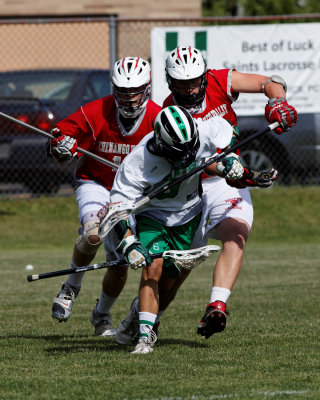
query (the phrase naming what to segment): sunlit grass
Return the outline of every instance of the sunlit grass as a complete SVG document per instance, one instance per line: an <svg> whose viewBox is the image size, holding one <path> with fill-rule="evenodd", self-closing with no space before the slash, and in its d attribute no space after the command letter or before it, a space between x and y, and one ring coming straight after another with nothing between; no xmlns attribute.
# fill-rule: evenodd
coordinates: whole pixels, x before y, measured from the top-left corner
<svg viewBox="0 0 320 400"><path fill-rule="evenodd" d="M34 273L68 268L78 224L74 198L49 198L22 200L0 200L1 225L0 280L1 305L0 314L0 399L12 400L91 399L169 399L173 400L236 399L320 399L320 374L319 341L320 334L319 283L320 248L318 224L320 189L316 187L252 191L255 208L254 228L246 249L243 268L228 302L230 314L226 330L207 340L196 335L196 327L209 297L212 271L216 255L194 270L182 287L171 307L163 315L159 331L159 339L152 354L134 356L130 354L131 348L120 348L111 338L95 338L89 318L100 291L104 270L87 272L70 321L60 324L51 318L51 305L64 277L27 283L26 276L31 272L24 269L28 263L34 266ZM112 313L115 327L126 314L132 299L137 294L140 271L130 271L127 284ZM102 249L95 261L104 259Z"/></svg>

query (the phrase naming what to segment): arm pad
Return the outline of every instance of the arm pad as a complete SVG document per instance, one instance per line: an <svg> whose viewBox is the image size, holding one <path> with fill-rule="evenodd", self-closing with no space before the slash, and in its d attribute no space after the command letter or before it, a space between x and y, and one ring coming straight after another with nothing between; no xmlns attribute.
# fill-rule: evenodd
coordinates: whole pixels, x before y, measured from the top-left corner
<svg viewBox="0 0 320 400"><path fill-rule="evenodd" d="M287 92L287 85L283 78L280 78L282 77L275 75L273 75L262 84L262 88L261 88L263 93L265 93L265 85L269 83L270 82L272 82L280 84L283 86L285 92Z"/></svg>

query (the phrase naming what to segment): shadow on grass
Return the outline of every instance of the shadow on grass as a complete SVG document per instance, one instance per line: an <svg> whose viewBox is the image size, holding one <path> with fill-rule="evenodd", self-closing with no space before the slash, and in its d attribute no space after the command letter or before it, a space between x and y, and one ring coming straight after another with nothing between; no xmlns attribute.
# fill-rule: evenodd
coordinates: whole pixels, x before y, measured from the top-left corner
<svg viewBox="0 0 320 400"><path fill-rule="evenodd" d="M111 352L109 351L127 352L134 347L132 346L120 346L110 337L88 337L88 335L74 335L70 336L62 335L8 335L0 337L3 339L22 339L36 341L54 342L55 346L42 349L49 354L81 352L88 351ZM199 343L198 341L170 338L166 339L162 338L157 341L156 347L171 346L184 346L192 348L208 348L208 343ZM37 344L38 348L39 344Z"/></svg>
<svg viewBox="0 0 320 400"><path fill-rule="evenodd" d="M70 342L70 344L65 346L57 346L45 349L48 354L52 353L56 354L60 352L62 353L71 352L71 353L78 352L88 351L101 352L123 352L127 353L133 350L135 346L119 346L115 341L111 340L100 339L91 341L84 341ZM160 348L164 346L184 346L192 348L206 348L209 346L203 343L199 343L195 341L189 341L177 339L166 339L164 340L160 340L156 343L156 347Z"/></svg>
<svg viewBox="0 0 320 400"><path fill-rule="evenodd" d="M4 210L0 209L0 216L14 216L18 213L10 211L6 210Z"/></svg>

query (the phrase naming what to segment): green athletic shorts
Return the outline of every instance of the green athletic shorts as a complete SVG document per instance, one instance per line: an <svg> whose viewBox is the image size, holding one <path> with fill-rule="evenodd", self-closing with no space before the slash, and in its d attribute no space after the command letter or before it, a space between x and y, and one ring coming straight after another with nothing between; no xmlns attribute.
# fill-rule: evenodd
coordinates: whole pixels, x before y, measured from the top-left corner
<svg viewBox="0 0 320 400"><path fill-rule="evenodd" d="M137 223L136 230L141 242L152 254L159 253L170 250L189 250L193 240L195 233L199 226L201 219L201 213L183 225L172 227L167 227L152 219L138 215L136 218ZM171 259L165 259L163 265L163 272L166 276L174 278L174 279L178 277L180 273L180 267L175 266L175 265Z"/></svg>

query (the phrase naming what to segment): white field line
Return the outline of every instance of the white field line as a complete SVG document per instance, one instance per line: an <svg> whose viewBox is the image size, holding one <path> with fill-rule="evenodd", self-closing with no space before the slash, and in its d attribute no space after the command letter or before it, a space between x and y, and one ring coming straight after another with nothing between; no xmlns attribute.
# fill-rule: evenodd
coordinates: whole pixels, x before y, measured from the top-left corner
<svg viewBox="0 0 320 400"><path fill-rule="evenodd" d="M290 396L294 396L306 394L316 393L320 393L320 390L318 391L303 390L299 391L295 390L286 390L284 391L271 391L251 393L245 394L246 393L241 394L239 393L219 395L201 396L195 395L184 397L154 397L146 399L138 398L131 398L129 399L125 398L122 400L212 400L227 399L231 399L245 396L246 398L262 395L268 397Z"/></svg>

